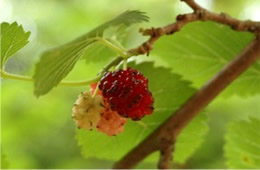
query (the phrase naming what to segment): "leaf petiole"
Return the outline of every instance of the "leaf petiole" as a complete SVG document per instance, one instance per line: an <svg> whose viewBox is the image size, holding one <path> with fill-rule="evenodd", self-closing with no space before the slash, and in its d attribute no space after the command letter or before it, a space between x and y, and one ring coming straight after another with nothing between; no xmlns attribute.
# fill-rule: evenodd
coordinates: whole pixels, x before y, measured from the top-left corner
<svg viewBox="0 0 260 170"><path fill-rule="evenodd" d="M102 76L98 76L96 77L88 80L78 81L64 81L60 82L59 86L60 85L67 86L83 86L91 84L97 82L101 77ZM25 81L32 82L34 81L32 77L24 76L17 75L8 73L0 69L1 77L3 78L15 80L20 80Z"/></svg>
<svg viewBox="0 0 260 170"><path fill-rule="evenodd" d="M95 37L95 38L92 39L95 40L96 40L109 48L118 53L118 54L124 58L128 58L129 56L128 52L122 48L118 46L103 38L99 37Z"/></svg>
<svg viewBox="0 0 260 170"><path fill-rule="evenodd" d="M0 68L1 77L3 78L17 80L27 81L31 82L34 80L30 77L26 76L22 76L8 73L1 69Z"/></svg>

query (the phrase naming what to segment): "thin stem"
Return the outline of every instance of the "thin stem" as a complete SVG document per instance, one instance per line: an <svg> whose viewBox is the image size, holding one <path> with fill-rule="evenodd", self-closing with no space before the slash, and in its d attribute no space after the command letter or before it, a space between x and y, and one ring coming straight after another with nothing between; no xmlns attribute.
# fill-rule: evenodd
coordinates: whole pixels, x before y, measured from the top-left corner
<svg viewBox="0 0 260 170"><path fill-rule="evenodd" d="M104 45L113 50L123 57L123 58L127 58L129 56L127 52L127 51L112 43L103 38L97 37L95 39Z"/></svg>
<svg viewBox="0 0 260 170"><path fill-rule="evenodd" d="M127 59L124 59L123 62L123 70L126 70L127 68Z"/></svg>
<svg viewBox="0 0 260 170"><path fill-rule="evenodd" d="M8 79L19 80L31 82L33 82L33 79L30 77L26 76L22 76L8 73L0 69L1 77Z"/></svg>
<svg viewBox="0 0 260 170"><path fill-rule="evenodd" d="M93 99L97 94L99 88L98 87L100 83L99 81L92 96Z"/></svg>
<svg viewBox="0 0 260 170"><path fill-rule="evenodd" d="M66 86L83 86L91 84L97 82L101 77L102 76L98 76L92 79L81 81L63 81L59 84L61 85ZM0 69L1 77L6 79L19 80L23 81L32 82L34 81L32 77L17 75L9 73L6 72Z"/></svg>
<svg viewBox="0 0 260 170"><path fill-rule="evenodd" d="M97 77L87 80L79 81L63 81L58 85L67 86L85 86L90 84L95 83L100 80L101 76L97 76Z"/></svg>
<svg viewBox="0 0 260 170"><path fill-rule="evenodd" d="M99 75L103 76L101 75L103 75L105 71L109 70L112 66L115 66L119 64L124 58L120 56L115 58L111 61L111 62L104 66L104 67L99 73Z"/></svg>

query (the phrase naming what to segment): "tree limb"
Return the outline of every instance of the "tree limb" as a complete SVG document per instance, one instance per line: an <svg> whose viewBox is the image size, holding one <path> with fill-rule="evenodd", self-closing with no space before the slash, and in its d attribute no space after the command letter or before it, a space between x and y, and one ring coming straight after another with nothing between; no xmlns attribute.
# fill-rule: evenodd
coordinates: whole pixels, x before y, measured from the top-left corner
<svg viewBox="0 0 260 170"><path fill-rule="evenodd" d="M137 48L130 50L132 53L136 55L148 53L152 50L154 42L164 35L169 35L174 33L178 31L185 25L191 22L198 21L212 21L230 26L233 30L240 31L245 31L254 33L255 35L259 35L260 33L260 22L257 22L249 20L242 21L231 17L228 14L222 13L219 14L211 12L201 7L197 4L196 4L194 0L181 0L187 3L194 11L193 13L183 14L177 16L176 18L176 22L173 23L165 26L166 27L162 27L147 29L140 29L140 31L144 35L150 36L149 40L145 42Z"/></svg>
<svg viewBox="0 0 260 170"><path fill-rule="evenodd" d="M160 159L158 164L158 168L161 169L169 169L171 168L171 164L173 157L172 152L173 154L174 146L173 144L175 140L176 139L170 138L166 137L168 138L161 138L160 145Z"/></svg>
<svg viewBox="0 0 260 170"><path fill-rule="evenodd" d="M233 18L224 13L218 14L210 12L196 4L194 0L181 0L187 3L195 12L177 16L177 21L174 23L163 27L140 30L144 35L149 35L150 39L137 48L130 50L131 53L136 55L148 53L152 48L154 42L164 35L170 35L180 30L185 25L191 22L198 21L212 21L230 26L233 29L239 31L246 31L254 33L256 37L243 51L228 64L214 77L199 90L181 107L152 133L131 151L115 164L113 168L121 168L119 169L131 168L135 166L147 156L153 152L159 150L163 153L159 162L159 168L170 168L169 166L171 161L172 153L171 153L173 146L169 147L167 143L165 148L161 146L162 142L162 139L168 141L175 141L176 137L185 126L204 108L221 92L232 82L250 67L260 56L260 22L254 22L249 20L245 21L241 21Z"/></svg>

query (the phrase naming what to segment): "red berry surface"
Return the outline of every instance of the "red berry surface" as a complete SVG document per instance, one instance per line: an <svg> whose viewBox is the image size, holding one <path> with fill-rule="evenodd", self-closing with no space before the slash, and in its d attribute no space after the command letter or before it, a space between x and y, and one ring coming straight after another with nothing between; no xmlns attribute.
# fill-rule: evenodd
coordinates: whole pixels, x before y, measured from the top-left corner
<svg viewBox="0 0 260 170"><path fill-rule="evenodd" d="M103 96L109 102L110 106L113 111L117 111L120 115L124 117L128 117L134 120L140 120L143 116L151 114L153 111L153 102L154 100L151 93L148 89L148 80L143 76L141 72L131 68L127 68L126 70L120 70L113 72L106 72L100 81L99 88L102 92Z"/></svg>

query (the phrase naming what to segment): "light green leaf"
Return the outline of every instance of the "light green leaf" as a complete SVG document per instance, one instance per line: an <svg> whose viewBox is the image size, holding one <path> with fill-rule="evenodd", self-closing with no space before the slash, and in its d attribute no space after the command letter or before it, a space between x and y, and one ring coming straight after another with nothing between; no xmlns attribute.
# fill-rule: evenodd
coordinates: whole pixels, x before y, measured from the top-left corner
<svg viewBox="0 0 260 170"><path fill-rule="evenodd" d="M62 79L65 78L75 65L88 46L94 42L95 42L92 38L98 36L102 36L104 31L109 27L114 26L121 26L123 25L128 26L132 24L139 23L144 21L148 21L148 17L143 14L145 13L138 11L127 11L113 19L99 26L88 33L78 38L73 41L53 49L47 51L43 53L39 62L36 66L35 75L34 73L35 85L34 93L37 97L43 95L49 92L53 87L57 86Z"/></svg>
<svg viewBox="0 0 260 170"><path fill-rule="evenodd" d="M107 47L102 45L100 45L100 42L96 42L88 46L85 51L83 55L82 54L82 59L85 59L86 63L99 63L103 62L104 63L108 62L111 58L117 55L116 53ZM126 45L128 37L127 37L130 33L132 27L130 27L126 25L117 25L115 26L109 27L108 29L104 30L103 35L104 39L105 38L113 44L114 44L122 48L124 48L124 45Z"/></svg>
<svg viewBox="0 0 260 170"><path fill-rule="evenodd" d="M155 67L153 62L145 62L137 65L131 64L131 67L138 69L149 79L149 88L151 91L155 100L154 105L155 109L153 114L144 118L140 121L134 121L128 120L124 132L116 136L110 137L96 131L77 130L77 136L78 142L82 149L82 154L86 157L96 157L100 159L117 160L124 155L139 143L164 121L189 97L196 91L191 87L189 82L182 79L179 75L171 73L169 69L162 67ZM201 135L205 133L206 128L202 125L205 120L205 115L201 115L194 119L192 124L184 130L178 139L176 151L178 154L175 160L181 162L185 161L193 152L198 147ZM155 156L149 157L146 161L158 161L158 157L155 153ZM193 141L195 138L199 142L186 142L181 144L182 139L183 140ZM182 154L179 152L186 152Z"/></svg>
<svg viewBox="0 0 260 170"><path fill-rule="evenodd" d="M103 45L99 42L95 42L93 43L87 47L82 57L82 58L86 60L87 63L95 62L99 62L103 60L103 62L108 62L112 57L117 55L114 51Z"/></svg>
<svg viewBox="0 0 260 170"><path fill-rule="evenodd" d="M34 77L35 80L34 85L34 94L38 97L47 93L54 87L58 85L60 81L68 75L68 74L73 68L79 59L84 50L87 46L93 42L94 41L90 41L86 40L87 41L83 41L76 43L77 42L72 42L63 46L50 50L42 54L41 59L39 63L37 63L35 72Z"/></svg>
<svg viewBox="0 0 260 170"><path fill-rule="evenodd" d="M226 137L225 151L225 155L227 159L227 163L229 168L238 169L249 169L256 168L256 169L260 167L260 120L255 118L249 118L249 120L247 121L240 121L232 123L229 128Z"/></svg>
<svg viewBox="0 0 260 170"><path fill-rule="evenodd" d="M237 32L232 30L228 27L211 22L195 22L187 25L179 32L175 33L174 35L162 37L155 45L154 50L150 53L158 56L162 59L177 73L183 75L185 79L192 81L197 89L218 72L221 68L234 58L253 38L253 34L245 32ZM259 94L260 92L259 86L260 82L260 60L227 88L225 92L225 96L229 96L233 94L237 94L243 96L248 95Z"/></svg>
<svg viewBox="0 0 260 170"><path fill-rule="evenodd" d="M25 46L29 41L28 39L30 35L30 32L25 32L22 26L17 24L17 22L13 22L12 24L6 23L8 22L5 22L1 23L1 68L3 68L8 59L13 55L19 50Z"/></svg>

